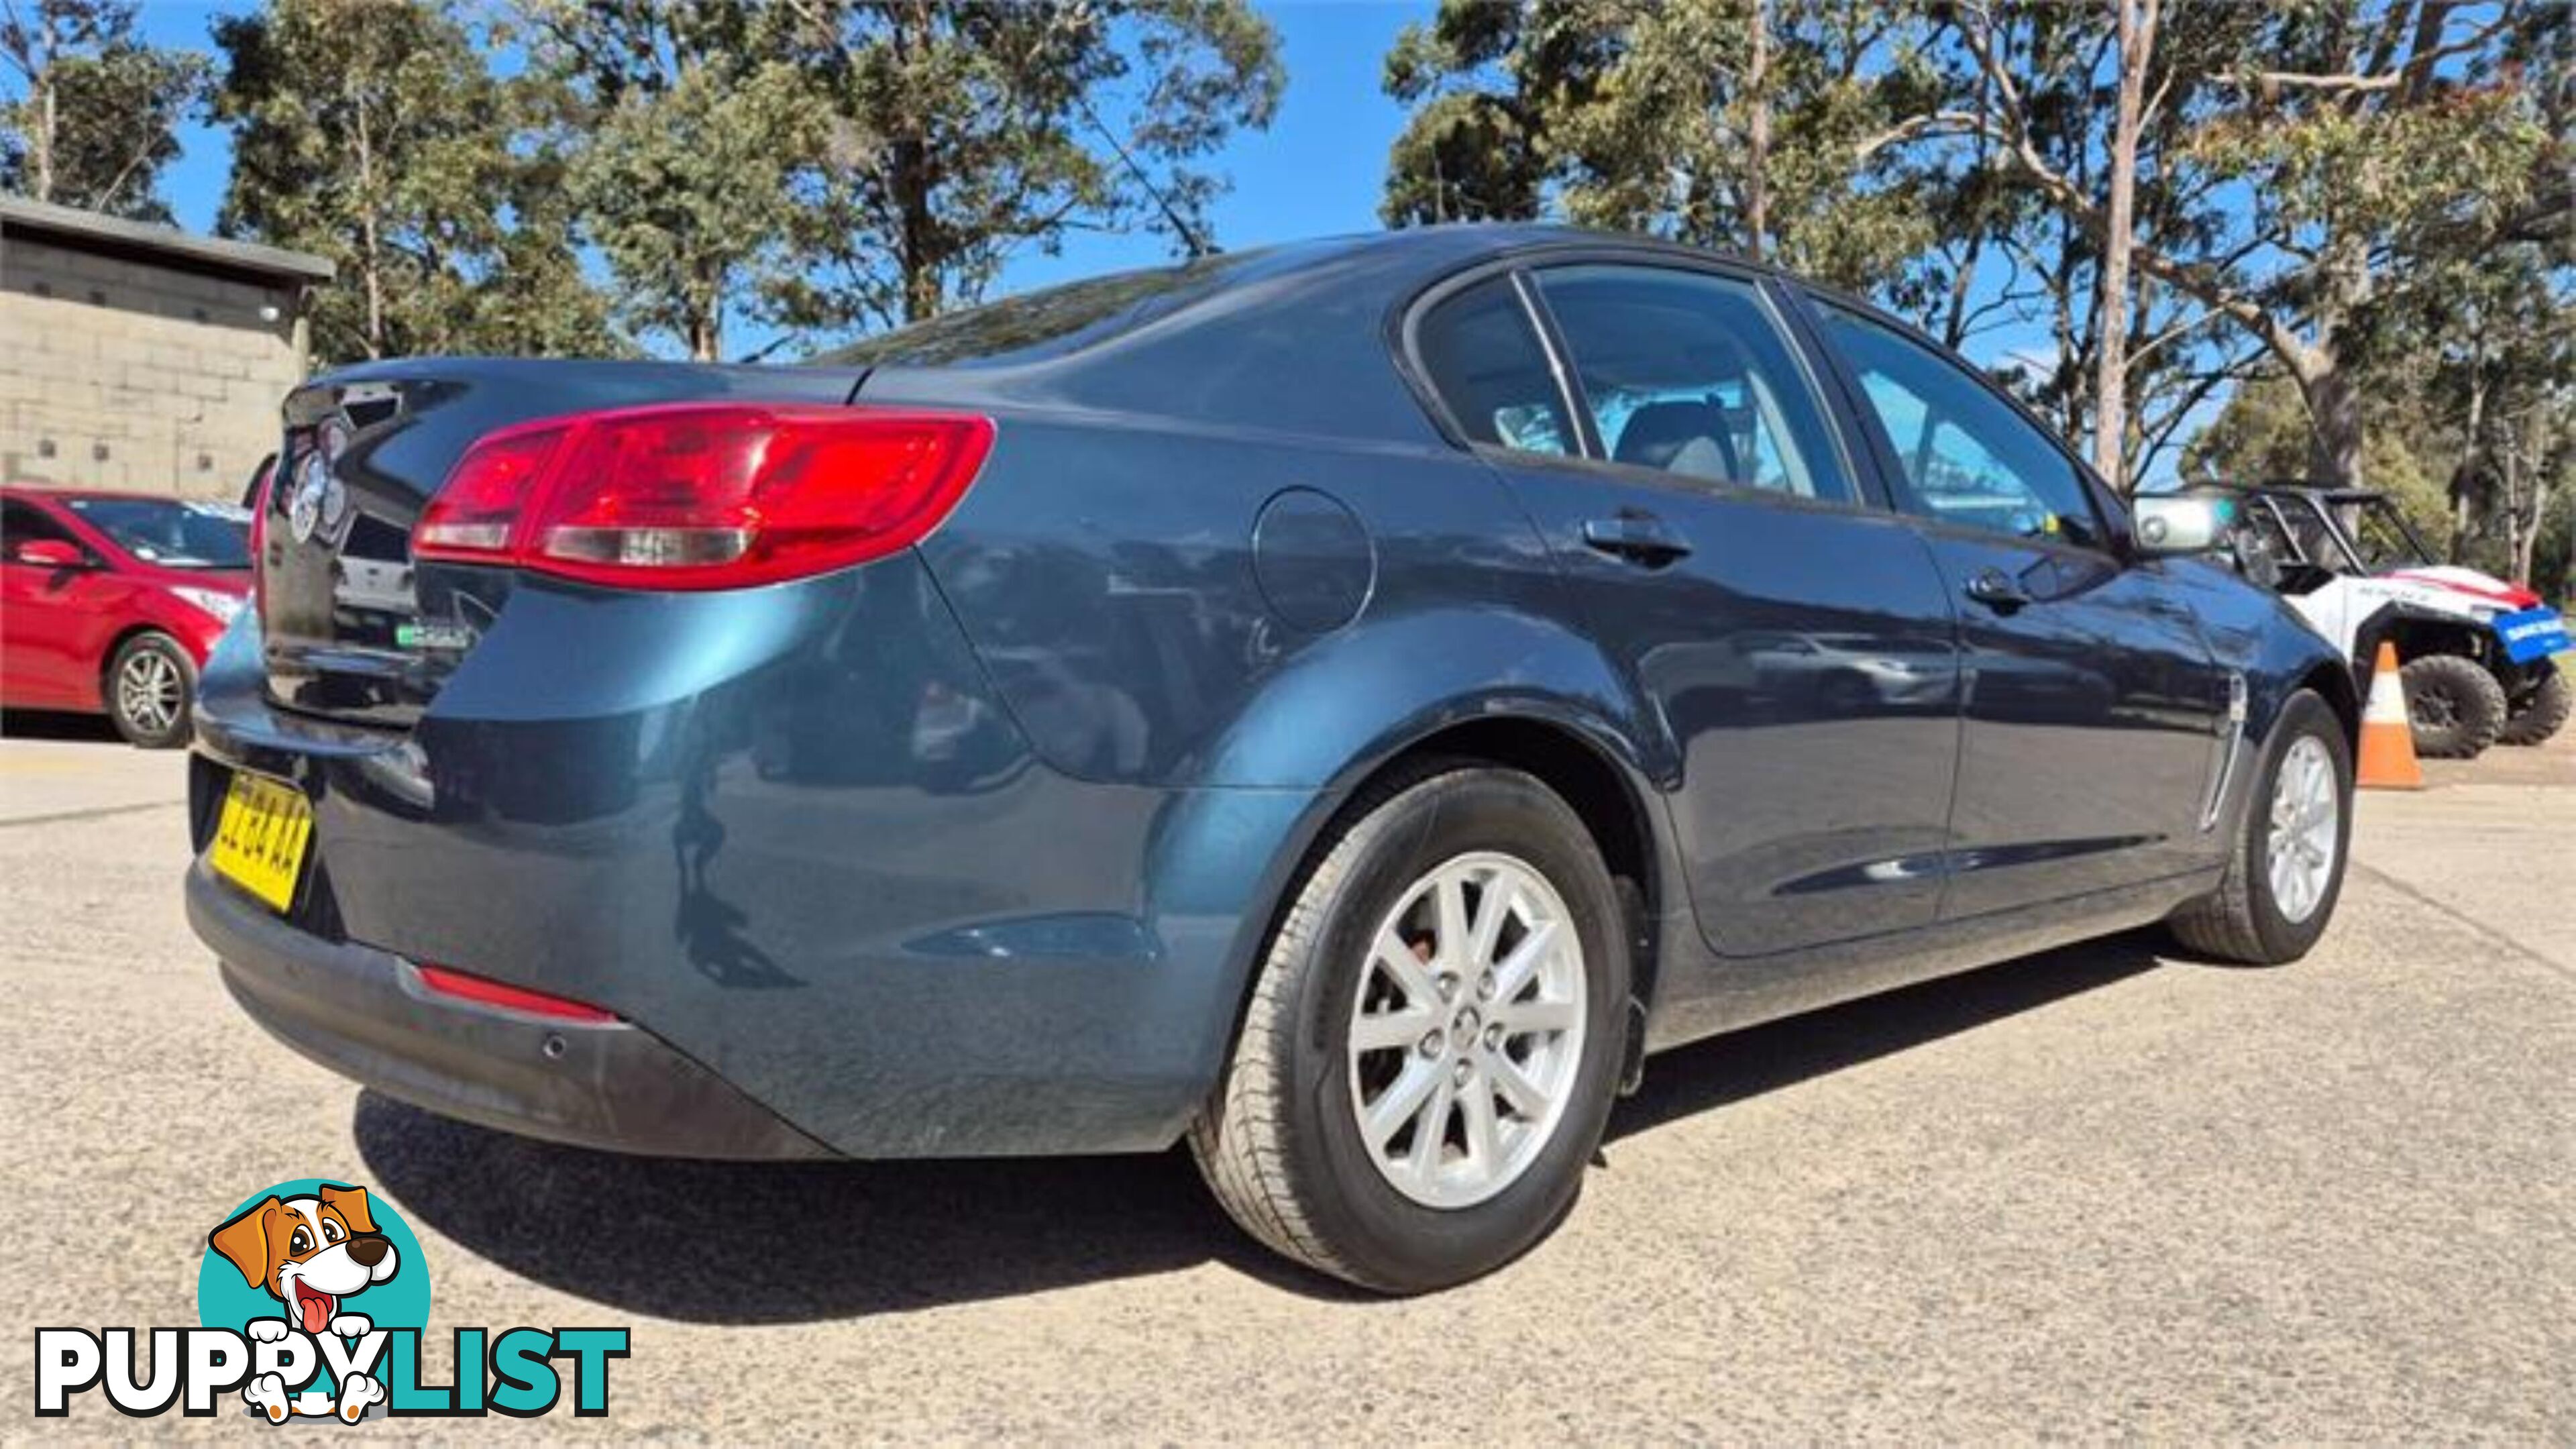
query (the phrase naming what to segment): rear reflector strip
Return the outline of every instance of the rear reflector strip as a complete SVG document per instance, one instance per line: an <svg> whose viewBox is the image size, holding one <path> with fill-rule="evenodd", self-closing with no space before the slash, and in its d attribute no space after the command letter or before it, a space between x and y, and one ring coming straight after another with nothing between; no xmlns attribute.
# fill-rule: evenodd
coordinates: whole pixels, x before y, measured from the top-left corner
<svg viewBox="0 0 2576 1449"><path fill-rule="evenodd" d="M414 969L424 987L434 993L470 1003L573 1024L604 1025L620 1021L616 1014L592 1005L437 966L415 965Z"/></svg>

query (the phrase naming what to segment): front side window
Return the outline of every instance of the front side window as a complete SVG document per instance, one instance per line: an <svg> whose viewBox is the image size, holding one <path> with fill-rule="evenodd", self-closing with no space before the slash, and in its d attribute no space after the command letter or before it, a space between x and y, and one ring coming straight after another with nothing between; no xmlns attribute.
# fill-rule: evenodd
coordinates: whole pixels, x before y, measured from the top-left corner
<svg viewBox="0 0 2576 1449"><path fill-rule="evenodd" d="M1498 277L1471 285L1436 304L1421 320L1416 335L1416 350L1435 394L1471 441L1527 452L1570 455L1579 449L1546 354L1509 279Z"/></svg>
<svg viewBox="0 0 2576 1449"><path fill-rule="evenodd" d="M1611 460L1719 485L1814 499L1851 501L1854 495L1806 375L1757 288L1748 282L1698 272L1631 265L1577 265L1538 272L1540 286Z"/></svg>
<svg viewBox="0 0 2576 1449"><path fill-rule="evenodd" d="M1870 408L1884 429L1919 508L1933 518L2021 537L2094 545L2101 541L2096 516L2076 467L2050 439L1959 363L1889 327L1839 307L1822 308L1824 331L1851 366Z"/></svg>

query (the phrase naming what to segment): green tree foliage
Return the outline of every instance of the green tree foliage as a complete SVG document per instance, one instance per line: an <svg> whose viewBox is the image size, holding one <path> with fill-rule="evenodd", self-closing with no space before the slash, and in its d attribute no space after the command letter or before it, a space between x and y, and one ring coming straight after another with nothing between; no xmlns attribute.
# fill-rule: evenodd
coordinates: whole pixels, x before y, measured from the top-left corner
<svg viewBox="0 0 2576 1449"><path fill-rule="evenodd" d="M1153 231L1194 252L1208 232L1207 209L1223 184L1206 163L1238 129L1267 127L1285 84L1276 32L1243 0L1130 0L1072 5L867 4L819 0L793 38L807 80L826 101L827 134L798 177L794 245L813 265L771 293L785 321L823 331L918 320L980 297L1011 254L1025 247L1053 252L1073 229Z"/></svg>
<svg viewBox="0 0 2576 1449"><path fill-rule="evenodd" d="M784 54L785 9L730 0L532 0L524 6L537 67L565 88L561 140L571 157L566 173L568 200L615 276L620 318L639 334L668 336L698 360L720 357L726 324L750 288L789 272L786 231L794 207L788 192L793 169L821 135L817 104Z"/></svg>
<svg viewBox="0 0 2576 1449"><path fill-rule="evenodd" d="M927 317L979 297L1016 250L1054 250L1073 229L1157 231L1186 247L1206 233L1205 210L1222 185L1205 163L1237 129L1268 124L1284 82L1275 32L1242 0L1157 0L1039 5L862 4L852 0L530 0L539 62L580 100L588 136L571 171L572 195L618 278L632 325L676 338L695 357L721 356L727 319L750 313L820 337Z"/></svg>
<svg viewBox="0 0 2576 1449"><path fill-rule="evenodd" d="M2563 12L2542 0L2470 8L2438 0L2326 0L2295 6L2252 7L2220 0L2176 1L2163 17L2164 52L2149 63L2145 182L2179 199L2201 198L2166 236L2125 235L2138 271L2251 339L2301 392L2315 436L2308 473L2349 483L2365 477L2362 378L2374 351L2378 317L2409 288L2440 274L2443 259L2564 228L2569 190L2564 130L2554 134L2543 112L2563 80L2534 85L2520 58L2563 25ZM1916 139L1973 136L1994 148L2010 181L2080 226L2098 247L2112 225L2098 182L2047 153L2006 40L2023 7L1960 4L1949 28L1982 85L1911 122Z"/></svg>
<svg viewBox="0 0 2576 1449"><path fill-rule="evenodd" d="M0 188L47 201L143 220L168 221L169 211L156 192L160 171L181 153L175 129L204 92L209 66L200 54L147 45L136 33L139 0L0 0L0 132Z"/></svg>
<svg viewBox="0 0 2576 1449"><path fill-rule="evenodd" d="M1835 0L1524 0L1445 0L1429 25L1408 26L1386 64L1386 90L1414 110L1393 150L1382 212L1391 224L1534 217L1552 209L1581 224L1637 231L1783 260L1808 274L1864 287L1884 282L1936 239L1914 177L1887 166L1867 139L1929 99L1906 8Z"/></svg>
<svg viewBox="0 0 2576 1449"><path fill-rule="evenodd" d="M340 268L336 282L318 292L310 308L315 353L330 361L418 353L594 354L621 350L598 296L582 277L563 200L561 158L529 137L548 99L539 88L493 76L476 37L428 0L276 0L265 10L218 19L213 34L226 62L211 112L234 130L235 165L218 224L221 231L325 255Z"/></svg>

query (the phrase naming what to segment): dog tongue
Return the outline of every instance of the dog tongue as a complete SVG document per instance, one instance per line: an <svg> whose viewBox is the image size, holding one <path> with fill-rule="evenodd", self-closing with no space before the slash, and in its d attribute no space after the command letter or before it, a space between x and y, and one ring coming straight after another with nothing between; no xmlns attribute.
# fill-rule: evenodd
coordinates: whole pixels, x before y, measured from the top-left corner
<svg viewBox="0 0 2576 1449"><path fill-rule="evenodd" d="M304 1331L310 1334L320 1335L327 1327L333 1301L326 1297L299 1292L298 1301Z"/></svg>

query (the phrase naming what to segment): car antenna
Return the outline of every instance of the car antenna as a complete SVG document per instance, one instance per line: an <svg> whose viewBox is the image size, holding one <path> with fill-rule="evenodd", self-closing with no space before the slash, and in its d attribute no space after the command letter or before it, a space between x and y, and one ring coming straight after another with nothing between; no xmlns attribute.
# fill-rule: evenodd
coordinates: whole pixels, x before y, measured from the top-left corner
<svg viewBox="0 0 2576 1449"><path fill-rule="evenodd" d="M1076 103L1087 121L1109 146L1120 162L1154 201L1162 216L1185 245L1189 258L1195 260L1215 255L1221 250L1206 238L1187 218L1103 122L1087 98L1076 97Z"/></svg>

